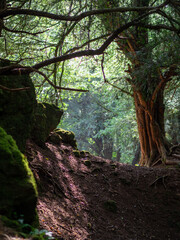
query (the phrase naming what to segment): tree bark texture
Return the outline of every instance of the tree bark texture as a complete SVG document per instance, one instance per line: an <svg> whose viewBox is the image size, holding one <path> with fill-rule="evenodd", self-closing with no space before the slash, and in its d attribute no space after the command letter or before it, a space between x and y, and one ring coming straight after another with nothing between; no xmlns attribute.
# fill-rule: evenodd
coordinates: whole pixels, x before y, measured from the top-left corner
<svg viewBox="0 0 180 240"><path fill-rule="evenodd" d="M169 146L165 139L164 118L164 110L165 110L163 102L163 90L160 90L156 97L155 101L145 101L140 93L136 91L134 91L134 98L136 113L138 128L141 151L140 165L143 166L151 166L156 159L160 156L165 161Z"/></svg>

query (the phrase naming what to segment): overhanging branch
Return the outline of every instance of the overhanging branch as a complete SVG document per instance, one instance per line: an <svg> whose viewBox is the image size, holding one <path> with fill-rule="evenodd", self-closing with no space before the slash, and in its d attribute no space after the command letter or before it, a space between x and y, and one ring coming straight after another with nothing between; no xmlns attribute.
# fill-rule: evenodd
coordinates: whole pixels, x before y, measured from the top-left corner
<svg viewBox="0 0 180 240"><path fill-rule="evenodd" d="M51 82L47 76L42 72L36 69L33 69L32 67L32 72L36 72L42 76L44 77L45 81L47 81L50 85L56 89L63 90L74 91L83 92L87 92L90 90L78 89L71 88L61 87L57 86Z"/></svg>
<svg viewBox="0 0 180 240"><path fill-rule="evenodd" d="M136 25L140 20L149 15L155 13L155 11L151 11L149 12L144 14L130 22L120 27L111 34L107 39L101 46L101 47L95 50L85 50L72 53L63 55L61 56L46 60L42 62L38 63L33 66L34 69L39 69L45 66L49 65L53 63L59 62L72 59L77 57L90 56L100 55L103 54L103 53L119 34L130 27Z"/></svg>
<svg viewBox="0 0 180 240"><path fill-rule="evenodd" d="M171 31L178 33L180 33L180 30L174 27L164 25L164 24L153 25L149 24L138 23L137 25L148 29L155 30L159 31L159 30L163 29Z"/></svg>
<svg viewBox="0 0 180 240"><path fill-rule="evenodd" d="M0 84L0 89L7 91L13 92L24 91L31 89L29 88L31 87L17 88L9 88L5 86L1 85Z"/></svg>
<svg viewBox="0 0 180 240"><path fill-rule="evenodd" d="M21 34L26 34L36 36L36 35L44 33L48 31L48 30L37 32L33 33L21 30L21 31L13 29L10 29L3 25L3 29L9 32Z"/></svg>
<svg viewBox="0 0 180 240"><path fill-rule="evenodd" d="M165 6L169 1L165 1L164 3L156 7L123 7L108 9L91 10L91 11L84 12L76 16L67 16L59 14L59 15L42 11L35 10L29 9L8 9L1 12L0 13L0 17L1 19L8 16L23 15L29 15L34 16L43 17L55 20L68 21L79 21L86 17L96 15L108 13L123 12L135 12L139 11L142 12L156 10Z"/></svg>

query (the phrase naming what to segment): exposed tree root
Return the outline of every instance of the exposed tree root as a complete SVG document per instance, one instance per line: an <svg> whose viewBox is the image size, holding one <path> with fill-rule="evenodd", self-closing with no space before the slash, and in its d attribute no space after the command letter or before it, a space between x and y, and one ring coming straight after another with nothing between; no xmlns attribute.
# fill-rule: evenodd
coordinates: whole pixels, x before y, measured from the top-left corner
<svg viewBox="0 0 180 240"><path fill-rule="evenodd" d="M167 165L180 166L180 144L176 145L175 145L170 148L170 151L168 155L164 158L160 156L159 156L151 166L151 167L155 167L161 164L163 164L165 166Z"/></svg>

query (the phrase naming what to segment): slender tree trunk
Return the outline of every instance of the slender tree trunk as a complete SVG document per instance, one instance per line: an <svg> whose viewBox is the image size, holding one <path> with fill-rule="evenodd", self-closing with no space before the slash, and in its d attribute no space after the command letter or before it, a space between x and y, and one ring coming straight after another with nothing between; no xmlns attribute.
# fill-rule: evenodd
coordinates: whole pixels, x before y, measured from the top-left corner
<svg viewBox="0 0 180 240"><path fill-rule="evenodd" d="M121 158L121 151L120 147L119 147L116 152L117 156L116 154L116 159L115 160L119 162L120 162Z"/></svg>
<svg viewBox="0 0 180 240"><path fill-rule="evenodd" d="M138 145L133 159L132 164L134 166L139 163L141 150L140 145L140 143L138 143Z"/></svg>
<svg viewBox="0 0 180 240"><path fill-rule="evenodd" d="M113 141L110 137L104 136L103 141L103 157L108 159L112 159L113 147Z"/></svg>

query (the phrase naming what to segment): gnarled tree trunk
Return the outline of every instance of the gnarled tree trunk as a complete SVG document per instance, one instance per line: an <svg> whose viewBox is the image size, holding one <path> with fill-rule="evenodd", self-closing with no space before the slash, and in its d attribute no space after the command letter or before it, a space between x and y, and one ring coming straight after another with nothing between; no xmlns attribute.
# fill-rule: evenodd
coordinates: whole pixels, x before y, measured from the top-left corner
<svg viewBox="0 0 180 240"><path fill-rule="evenodd" d="M141 154L140 165L143 166L150 166L155 162L157 158L161 156L161 159L165 161L166 157L169 147L167 141L165 140L164 117L164 110L165 110L163 102L163 90L160 90L157 95L155 100L154 101L150 100L145 101L142 96L139 92L134 91L134 99L136 112L140 143L141 147Z"/></svg>

